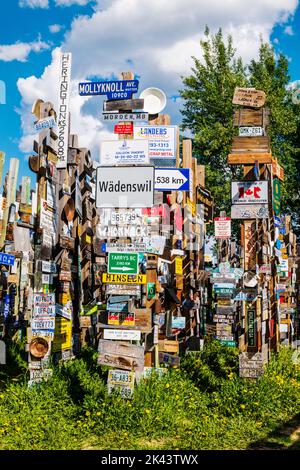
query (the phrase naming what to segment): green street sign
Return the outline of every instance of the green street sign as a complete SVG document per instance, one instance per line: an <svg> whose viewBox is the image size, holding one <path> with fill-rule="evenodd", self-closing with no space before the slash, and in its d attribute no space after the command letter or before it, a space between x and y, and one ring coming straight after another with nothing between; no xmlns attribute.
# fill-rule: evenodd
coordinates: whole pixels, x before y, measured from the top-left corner
<svg viewBox="0 0 300 470"><path fill-rule="evenodd" d="M276 178L274 178L273 183L273 208L275 215L279 215L280 213L280 208L281 190L280 181Z"/></svg>
<svg viewBox="0 0 300 470"><path fill-rule="evenodd" d="M151 299L155 297L156 293L156 284L154 283L148 283L147 286L147 295L148 299Z"/></svg>
<svg viewBox="0 0 300 470"><path fill-rule="evenodd" d="M219 340L220 343L230 347L237 347L237 343L235 341L227 340Z"/></svg>
<svg viewBox="0 0 300 470"><path fill-rule="evenodd" d="M138 274L138 253L115 253L113 252L108 254L108 274L123 274L134 275Z"/></svg>

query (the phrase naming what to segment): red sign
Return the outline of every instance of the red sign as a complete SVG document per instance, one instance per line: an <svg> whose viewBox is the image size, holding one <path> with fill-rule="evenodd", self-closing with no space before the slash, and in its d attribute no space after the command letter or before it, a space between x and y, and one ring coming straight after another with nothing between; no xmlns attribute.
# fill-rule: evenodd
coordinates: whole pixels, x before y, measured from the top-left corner
<svg viewBox="0 0 300 470"><path fill-rule="evenodd" d="M231 237L231 218L229 217L219 217L214 219L215 224L215 238L225 239Z"/></svg>
<svg viewBox="0 0 300 470"><path fill-rule="evenodd" d="M128 124L118 124L114 126L114 133L119 134L133 134L133 123L131 122Z"/></svg>

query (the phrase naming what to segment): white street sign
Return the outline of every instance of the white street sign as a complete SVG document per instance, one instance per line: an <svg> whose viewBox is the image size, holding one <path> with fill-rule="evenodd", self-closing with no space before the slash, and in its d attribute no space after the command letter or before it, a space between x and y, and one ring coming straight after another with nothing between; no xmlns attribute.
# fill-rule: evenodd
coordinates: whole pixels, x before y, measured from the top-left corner
<svg viewBox="0 0 300 470"><path fill-rule="evenodd" d="M155 190L166 191L172 191L170 190L179 191L190 191L190 169L188 168L178 169L180 168L155 168Z"/></svg>
<svg viewBox="0 0 300 470"><path fill-rule="evenodd" d="M100 165L118 165L139 164L143 165L149 163L148 141L144 140L116 140L112 141L102 141L100 145Z"/></svg>
<svg viewBox="0 0 300 470"><path fill-rule="evenodd" d="M97 170L96 197L96 208L103 208L107 207L114 208L129 208L152 207L154 203L154 166L132 167L103 167L99 166Z"/></svg>
<svg viewBox="0 0 300 470"><path fill-rule="evenodd" d="M234 219L260 219L267 218L269 217L269 213L268 204L235 204L231 206L231 218Z"/></svg>

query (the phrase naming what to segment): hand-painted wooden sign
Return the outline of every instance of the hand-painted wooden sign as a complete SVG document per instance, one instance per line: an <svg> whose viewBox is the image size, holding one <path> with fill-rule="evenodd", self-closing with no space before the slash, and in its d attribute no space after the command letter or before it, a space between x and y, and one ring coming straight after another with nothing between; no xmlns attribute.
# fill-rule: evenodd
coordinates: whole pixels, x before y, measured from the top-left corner
<svg viewBox="0 0 300 470"><path fill-rule="evenodd" d="M266 95L264 91L260 90L256 90L252 88L242 88L236 87L234 91L234 94L232 102L233 104L245 106L250 107L258 108L262 107L265 103Z"/></svg>
<svg viewBox="0 0 300 470"><path fill-rule="evenodd" d="M104 340L100 339L98 349L98 364L104 365L112 367L116 367L127 370L138 371L143 371L144 365L144 347L115 341Z"/></svg>

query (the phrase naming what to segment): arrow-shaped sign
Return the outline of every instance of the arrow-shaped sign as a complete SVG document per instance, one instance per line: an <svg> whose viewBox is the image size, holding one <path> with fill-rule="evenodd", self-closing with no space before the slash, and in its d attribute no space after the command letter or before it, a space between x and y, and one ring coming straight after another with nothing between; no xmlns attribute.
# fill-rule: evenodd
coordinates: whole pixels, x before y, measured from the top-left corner
<svg viewBox="0 0 300 470"><path fill-rule="evenodd" d="M155 190L166 191L176 190L177 191L189 191L190 187L190 168L155 168Z"/></svg>
<svg viewBox="0 0 300 470"><path fill-rule="evenodd" d="M121 271L134 271L134 268L126 267L127 266L124 266L120 267L111 267L110 270Z"/></svg>

